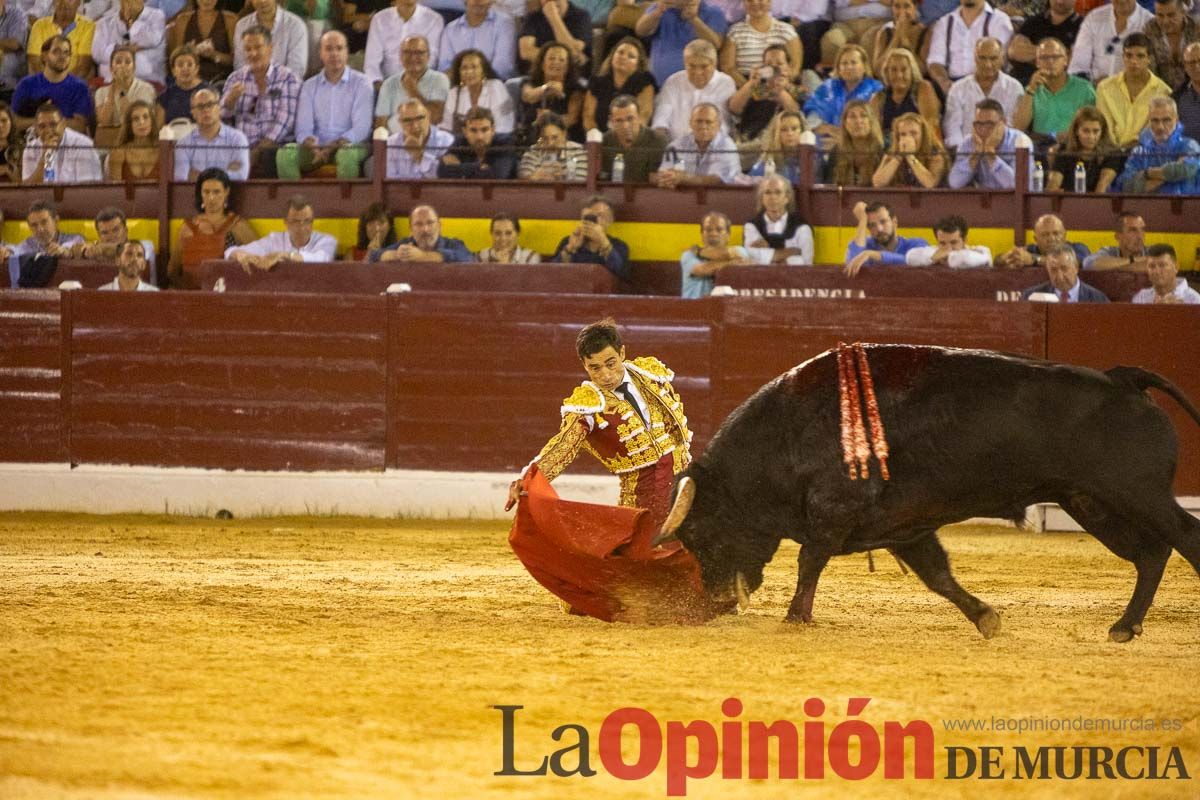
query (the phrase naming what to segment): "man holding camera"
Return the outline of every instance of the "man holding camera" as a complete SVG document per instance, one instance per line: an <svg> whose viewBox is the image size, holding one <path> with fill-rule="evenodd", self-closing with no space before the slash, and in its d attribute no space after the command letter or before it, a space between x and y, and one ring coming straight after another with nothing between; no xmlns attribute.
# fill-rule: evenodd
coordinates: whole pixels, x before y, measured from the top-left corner
<svg viewBox="0 0 1200 800"><path fill-rule="evenodd" d="M628 281L631 276L628 245L618 238L609 236L607 232L614 219L613 210L608 200L601 195L594 195L586 200L581 212L581 222L569 235L561 240L553 256L553 260L565 263L588 263L601 264L623 281Z"/></svg>
<svg viewBox="0 0 1200 800"><path fill-rule="evenodd" d="M766 128L776 114L782 111L800 112L804 93L803 87L794 82L794 69L788 58L788 53L785 45L773 44L764 49L762 65L751 72L750 77L728 101L728 108L738 119L736 126L739 141L755 141Z"/></svg>

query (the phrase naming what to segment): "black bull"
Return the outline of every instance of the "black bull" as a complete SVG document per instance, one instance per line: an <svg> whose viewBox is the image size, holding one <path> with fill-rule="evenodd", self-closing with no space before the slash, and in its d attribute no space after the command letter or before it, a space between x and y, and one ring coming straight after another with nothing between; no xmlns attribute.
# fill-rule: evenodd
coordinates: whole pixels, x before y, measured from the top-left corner
<svg viewBox="0 0 1200 800"><path fill-rule="evenodd" d="M1200 523L1179 506L1171 489L1177 458L1177 437L1167 417L1144 393L1150 387L1169 393L1200 424L1200 413L1174 385L1154 373L1124 366L1103 372L990 352L896 345L866 346L890 453L890 480L883 480L874 461L869 480L851 480L842 459L837 357L831 350L771 381L731 414L704 452L680 478L673 510L657 540L677 537L698 559L706 590L718 600L744 597L762 583L762 571L785 535L801 544L797 587L786 619L811 622L814 593L821 572L832 556L890 547L932 590L954 603L987 639L999 631L998 613L958 585L936 532L940 526L979 516L1023 520L1027 505L1055 501L1106 547L1136 566L1136 585L1127 609L1109 631L1113 641L1127 641L1140 631L1173 547L1200 573Z"/></svg>

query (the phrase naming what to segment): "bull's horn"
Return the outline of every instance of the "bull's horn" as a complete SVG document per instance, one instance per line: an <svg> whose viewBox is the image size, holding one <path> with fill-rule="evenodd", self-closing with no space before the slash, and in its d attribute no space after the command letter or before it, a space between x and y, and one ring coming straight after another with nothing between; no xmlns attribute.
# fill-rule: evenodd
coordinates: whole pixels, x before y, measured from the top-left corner
<svg viewBox="0 0 1200 800"><path fill-rule="evenodd" d="M658 546L664 543L677 540L676 532L689 512L695 497L696 487L695 482L689 477L685 477L681 480L675 501L666 519L662 525L659 533L652 542L652 546Z"/></svg>
<svg viewBox="0 0 1200 800"><path fill-rule="evenodd" d="M750 594L748 590L746 580L742 572L738 571L736 575L735 587L739 611L744 611L750 605Z"/></svg>
<svg viewBox="0 0 1200 800"><path fill-rule="evenodd" d="M651 542L651 547L658 547L666 543L678 541L678 537L673 533L668 533L660 532Z"/></svg>

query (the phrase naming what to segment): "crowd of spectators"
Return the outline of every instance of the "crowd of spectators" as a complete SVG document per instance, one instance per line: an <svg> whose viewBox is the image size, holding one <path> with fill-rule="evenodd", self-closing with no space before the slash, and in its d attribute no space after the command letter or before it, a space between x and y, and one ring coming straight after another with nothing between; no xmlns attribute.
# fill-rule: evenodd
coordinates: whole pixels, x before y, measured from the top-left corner
<svg viewBox="0 0 1200 800"><path fill-rule="evenodd" d="M817 0L663 0L641 4L624 0L448 0L279 5L278 0L245 0L244 5L193 0L0 0L0 98L12 108L0 108L0 180L36 183L154 179L159 129L168 122L180 149L174 178L189 181L209 167L222 167L233 180L320 175L355 178L382 168L390 179L488 177L551 181L580 180L578 148L592 130L605 141L604 174L611 179L613 158L621 153L620 179L672 187L703 183L750 183L777 171L796 182L795 137L811 136L823 155L816 179L840 185L1013 188L1017 148L1031 148L1030 188L1046 191L1200 193L1200 25L1188 0L1117 0L1101 6L1087 0L1019 0L996 6L980 0ZM387 165L373 165L368 143L379 127L389 134ZM482 146L482 111L490 112L491 140ZM639 123L635 130L627 112L631 98Z"/></svg>
<svg viewBox="0 0 1200 800"><path fill-rule="evenodd" d="M188 286L197 259L227 251L250 267L267 268L284 256L324 252L325 243L250 242L245 222L227 210L230 185L246 178L361 177L380 171L392 180L483 178L580 183L587 175L586 138L602 141L601 178L671 188L708 184L755 184L756 216L748 224L745 251L728 248L729 220L709 215L702 222L703 245L694 253L696 286L730 263L812 263L812 231L795 217L791 186L800 181L802 145L811 141L821 154L816 180L844 186L1011 189L1023 173L1034 191L1200 194L1200 29L1188 0L1076 0L1018 0L994 6L983 0L824 0L659 0L655 2L540 0L407 0L279 5L278 0L194 0L0 0L0 113L0 181L40 184L157 179L159 137L176 139L173 179L197 185L197 213L171 254L170 281ZM613 210L604 202L585 209L579 226L549 258L599 260L620 276L628 268L625 244L606 235ZM846 270L908 258L890 210L862 207ZM411 241L382 243L379 230L358 243L372 259L464 256L444 241L433 208L414 215ZM922 251L917 263L974 266L979 257L954 219ZM495 252L530 258L516 242L519 221L494 221ZM386 136L386 163L374 164L369 142ZM287 233L303 228L303 209L288 207ZM1029 258L1010 252L996 261L1028 266ZM43 236L34 244L49 251L59 243ZM1074 252L1079 267L1090 254Z"/></svg>

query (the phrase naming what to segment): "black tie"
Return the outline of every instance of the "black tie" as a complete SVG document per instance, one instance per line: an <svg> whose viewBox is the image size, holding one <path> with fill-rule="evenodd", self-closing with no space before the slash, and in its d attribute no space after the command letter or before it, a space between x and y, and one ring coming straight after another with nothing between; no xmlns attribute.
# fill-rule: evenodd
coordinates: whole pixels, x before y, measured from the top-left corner
<svg viewBox="0 0 1200 800"><path fill-rule="evenodd" d="M627 400L642 421L645 426L647 421L634 397L632 390L628 382L623 382L618 386L616 391Z"/></svg>

